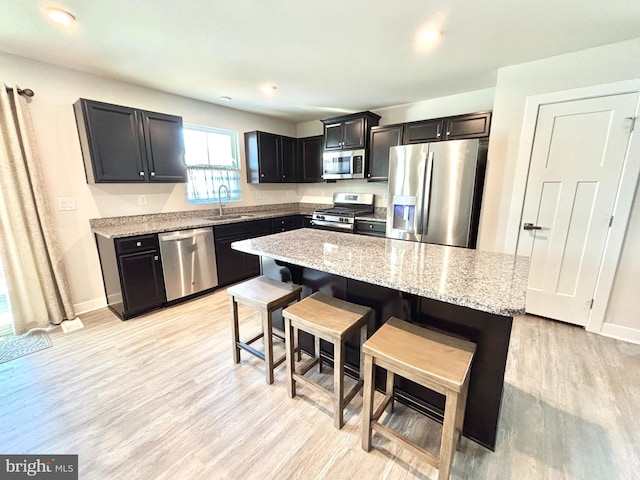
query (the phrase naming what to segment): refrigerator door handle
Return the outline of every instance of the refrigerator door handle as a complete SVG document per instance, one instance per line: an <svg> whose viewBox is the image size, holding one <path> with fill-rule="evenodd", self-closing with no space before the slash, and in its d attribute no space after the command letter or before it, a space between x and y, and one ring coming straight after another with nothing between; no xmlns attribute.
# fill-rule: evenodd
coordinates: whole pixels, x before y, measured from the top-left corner
<svg viewBox="0 0 640 480"><path fill-rule="evenodd" d="M434 160L434 152L430 151L428 155L426 173L424 203L422 215L420 215L420 223L418 227L418 231L420 235L427 235L428 231L429 210L431 197L433 168Z"/></svg>

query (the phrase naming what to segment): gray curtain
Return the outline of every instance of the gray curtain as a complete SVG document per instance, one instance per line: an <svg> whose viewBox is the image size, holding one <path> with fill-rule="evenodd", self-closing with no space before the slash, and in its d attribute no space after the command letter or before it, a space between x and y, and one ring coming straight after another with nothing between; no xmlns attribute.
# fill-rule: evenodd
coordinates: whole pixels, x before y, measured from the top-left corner
<svg viewBox="0 0 640 480"><path fill-rule="evenodd" d="M17 87L7 93L7 86L0 82L0 254L6 281L15 334L20 334L34 327L46 327L75 317L62 255L53 226L48 197L40 163L27 102L25 98L17 94Z"/></svg>

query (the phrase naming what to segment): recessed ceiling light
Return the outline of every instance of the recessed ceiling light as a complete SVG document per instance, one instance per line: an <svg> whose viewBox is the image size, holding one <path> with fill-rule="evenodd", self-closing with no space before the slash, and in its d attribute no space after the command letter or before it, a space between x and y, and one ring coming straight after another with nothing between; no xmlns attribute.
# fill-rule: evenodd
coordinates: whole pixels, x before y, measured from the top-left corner
<svg viewBox="0 0 640 480"><path fill-rule="evenodd" d="M63 25L67 26L72 24L75 20L75 16L68 12L64 10L58 8L52 7L47 7L45 10L48 17L54 21Z"/></svg>
<svg viewBox="0 0 640 480"><path fill-rule="evenodd" d="M277 89L277 86L271 85L273 86L266 86L262 87L262 91L265 93L270 94L274 93Z"/></svg>
<svg viewBox="0 0 640 480"><path fill-rule="evenodd" d="M441 36L442 32L438 30L426 30L422 32L421 32L419 36L419 38L422 42L427 43L431 43L438 39Z"/></svg>
<svg viewBox="0 0 640 480"><path fill-rule="evenodd" d="M228 102L232 100L232 98L228 96L220 96L219 99L224 102Z"/></svg>

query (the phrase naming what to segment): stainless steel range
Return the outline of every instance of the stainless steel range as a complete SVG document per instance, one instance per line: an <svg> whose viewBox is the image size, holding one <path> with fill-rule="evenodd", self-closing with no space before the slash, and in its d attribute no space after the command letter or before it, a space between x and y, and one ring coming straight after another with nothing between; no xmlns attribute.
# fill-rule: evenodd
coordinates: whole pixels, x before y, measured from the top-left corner
<svg viewBox="0 0 640 480"><path fill-rule="evenodd" d="M324 209L320 209L313 212L311 223L315 228L352 233L355 231L355 217L361 215L373 213L374 209L374 194L333 193L333 207Z"/></svg>

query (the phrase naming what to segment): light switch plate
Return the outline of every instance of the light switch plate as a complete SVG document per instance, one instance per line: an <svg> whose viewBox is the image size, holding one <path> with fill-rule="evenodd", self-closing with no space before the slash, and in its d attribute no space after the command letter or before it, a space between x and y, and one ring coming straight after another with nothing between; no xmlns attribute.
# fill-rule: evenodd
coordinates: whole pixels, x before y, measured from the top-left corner
<svg viewBox="0 0 640 480"><path fill-rule="evenodd" d="M58 202L59 210L64 211L70 211L77 210L77 208L74 197L58 197Z"/></svg>
<svg viewBox="0 0 640 480"><path fill-rule="evenodd" d="M147 196L145 195L138 195L138 205L142 206L147 205Z"/></svg>

